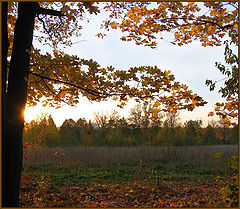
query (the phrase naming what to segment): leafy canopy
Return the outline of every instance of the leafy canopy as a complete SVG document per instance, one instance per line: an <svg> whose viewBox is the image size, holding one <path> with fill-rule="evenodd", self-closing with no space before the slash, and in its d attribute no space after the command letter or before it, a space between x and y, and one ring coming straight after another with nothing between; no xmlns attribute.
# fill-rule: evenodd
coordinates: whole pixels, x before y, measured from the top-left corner
<svg viewBox="0 0 240 209"><path fill-rule="evenodd" d="M110 2L104 8L110 13L109 18L105 21L103 25L105 29L119 29L126 34L120 38L124 41L134 41L138 45L148 46L152 48L156 48L158 39L164 39L164 32L171 32L174 37L171 43L181 45L190 43L194 40L199 40L203 46L217 46L221 45L224 36L229 35L235 43L238 41L238 7L237 2L206 2L202 3L190 2L156 2L152 3L146 2ZM99 33L102 38L105 34Z"/></svg>
<svg viewBox="0 0 240 209"><path fill-rule="evenodd" d="M51 46L53 51L50 53L43 54L39 49L33 47L31 55L31 63L30 74L28 80L28 105L35 105L43 97L48 98L42 102L52 106L59 107L63 102L73 105L79 102L79 96L85 96L92 101L101 101L110 98L119 101L119 106L123 107L129 99L133 98L138 102L142 101L146 104L151 103L155 109L153 109L153 115L158 113L160 109L175 112L181 109L193 110L197 106L203 106L206 102L201 97L189 90L187 86L176 81L170 71L164 71L156 67L148 66L134 67L127 70L120 70L110 66L106 68L102 68L96 61L81 59L76 56L69 55L63 52L62 47L67 46L72 46L71 37L80 35L81 27L81 22L85 17L86 14L96 15L104 10L110 15L104 23L105 29L111 28L115 29L120 28L125 35L121 39L128 41L134 40L138 44L155 48L157 44L156 40L161 37L161 32L172 32L174 35L173 43L180 45L189 43L193 40L197 39L201 41L204 46L220 45L223 36L227 35L231 36L233 41L237 41L237 37L238 29L236 20L238 16L236 2L225 3L223 2L206 2L200 7L197 3L165 2L152 3L146 2L112 2L104 3L103 8L100 3L86 2L40 2L39 5L44 8L57 10L61 10L64 16L58 17L47 15L38 15L35 22L34 35L35 41ZM9 52L10 57L16 18L17 3L9 2L9 9L8 20L10 45ZM104 34L98 34L99 37Z"/></svg>

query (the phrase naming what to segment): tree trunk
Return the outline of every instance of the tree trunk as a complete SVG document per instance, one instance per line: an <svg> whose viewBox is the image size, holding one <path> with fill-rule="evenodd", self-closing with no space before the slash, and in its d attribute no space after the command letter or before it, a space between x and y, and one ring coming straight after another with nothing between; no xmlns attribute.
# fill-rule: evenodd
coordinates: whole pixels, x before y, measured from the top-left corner
<svg viewBox="0 0 240 209"><path fill-rule="evenodd" d="M6 88L7 70L7 55L9 46L8 35L7 19L8 7L8 2L2 2L2 12L1 10L2 18L2 99L5 99L6 93ZM3 103L3 100L2 101Z"/></svg>
<svg viewBox="0 0 240 209"><path fill-rule="evenodd" d="M18 5L18 18L15 26L13 47L10 65L7 90L6 111L7 116L6 121L6 135L3 139L3 169L2 167L3 176L2 183L3 181L2 194L3 194L2 203L3 207L19 207L19 198L20 184L22 165L23 150L22 149L22 136L24 124L24 114L23 116L27 98L27 82L29 70L30 54L32 44L34 24L38 2L20 2Z"/></svg>
<svg viewBox="0 0 240 209"><path fill-rule="evenodd" d="M2 72L1 82L2 86L2 93L1 97L2 105L2 149L2 168L5 168L6 166L6 162L5 158L6 154L6 90L7 70L7 56L9 44L8 39L8 33L7 20L8 6L8 2L2 2L1 5L1 11L2 17L1 15L2 35L2 60L1 66ZM3 171L2 174L2 185L5 189L6 185L5 187L6 172ZM2 198L4 201L5 197L5 194L3 194Z"/></svg>

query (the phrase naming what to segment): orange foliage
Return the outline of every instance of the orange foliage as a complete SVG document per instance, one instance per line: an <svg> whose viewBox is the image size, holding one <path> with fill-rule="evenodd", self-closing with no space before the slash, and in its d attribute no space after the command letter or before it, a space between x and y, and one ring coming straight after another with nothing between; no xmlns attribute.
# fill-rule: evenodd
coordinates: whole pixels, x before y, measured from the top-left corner
<svg viewBox="0 0 240 209"><path fill-rule="evenodd" d="M222 38L230 33L234 36L234 42L237 42L238 32L238 8L235 2L228 3L222 2L215 2L204 2L200 8L199 3L193 2L159 2L155 3L143 2L111 2L104 8L111 13L110 18L105 21L104 25L107 30L114 21L115 24L113 30L118 28L127 33L122 40L133 41L138 45L150 46L152 48L156 48L156 39L163 38L161 34L163 32L168 32L173 31L175 38L172 42L178 44L179 46L190 43L194 40L200 40L203 46L221 46ZM203 10L207 10L209 12L204 12Z"/></svg>
<svg viewBox="0 0 240 209"><path fill-rule="evenodd" d="M207 115L209 116L213 116L214 114L220 116L222 120L228 129L229 126L235 126L237 125L235 121L238 116L238 96L232 97L229 96L226 100L226 102L222 102L222 103L217 102L215 105L216 105L214 112L211 112Z"/></svg>

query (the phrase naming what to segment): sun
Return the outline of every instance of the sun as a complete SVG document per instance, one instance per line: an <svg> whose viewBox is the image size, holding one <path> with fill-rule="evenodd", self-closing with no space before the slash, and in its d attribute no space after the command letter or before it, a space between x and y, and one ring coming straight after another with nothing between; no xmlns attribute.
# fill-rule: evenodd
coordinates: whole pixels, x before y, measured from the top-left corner
<svg viewBox="0 0 240 209"><path fill-rule="evenodd" d="M39 117L43 114L45 113L45 112L42 106L36 105L38 106L32 107L26 106L24 113L24 118L25 122L29 123L33 120L37 119Z"/></svg>

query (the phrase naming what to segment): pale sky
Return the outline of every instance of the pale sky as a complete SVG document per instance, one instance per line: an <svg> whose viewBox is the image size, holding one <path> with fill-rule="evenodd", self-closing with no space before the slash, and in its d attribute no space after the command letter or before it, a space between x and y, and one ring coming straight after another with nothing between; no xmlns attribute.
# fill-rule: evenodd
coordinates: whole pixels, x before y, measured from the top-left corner
<svg viewBox="0 0 240 209"><path fill-rule="evenodd" d="M190 89L206 100L209 103L203 107L195 108L193 112L185 111L180 112L181 121L203 119L203 125L207 125L208 120L213 119L207 116L209 112L213 110L214 103L222 101L221 97L216 91L210 92L208 87L204 84L206 79L218 80L224 78L215 66L215 61L224 63L224 46L216 47L203 47L200 42L194 41L190 44L179 47L161 39L157 48L153 49L142 46L135 45L134 42L124 42L119 39L123 33L115 30L107 33L107 37L101 39L95 36L100 31L101 15L91 18L89 23L83 22L82 36L73 39L73 43L79 41L83 41L66 48L65 52L69 54L75 54L81 58L92 59L98 62L103 68L111 65L117 69L128 69L135 66L157 66L163 70L170 70L175 76L176 80L189 86ZM80 118L93 119L93 113L98 111L108 113L115 109L123 116L127 117L129 110L136 104L130 100L128 105L123 109L118 108L116 102L110 101L97 103L97 102L90 103L86 98L81 98L77 107L72 107L65 105L60 109L49 108L38 105L34 108L26 107L25 119L28 123L32 119L37 117L41 111L51 114L57 126L60 126L65 119L71 118L75 120ZM51 50L34 42L34 46L50 53ZM167 40L171 41L171 35L166 33L163 37Z"/></svg>

